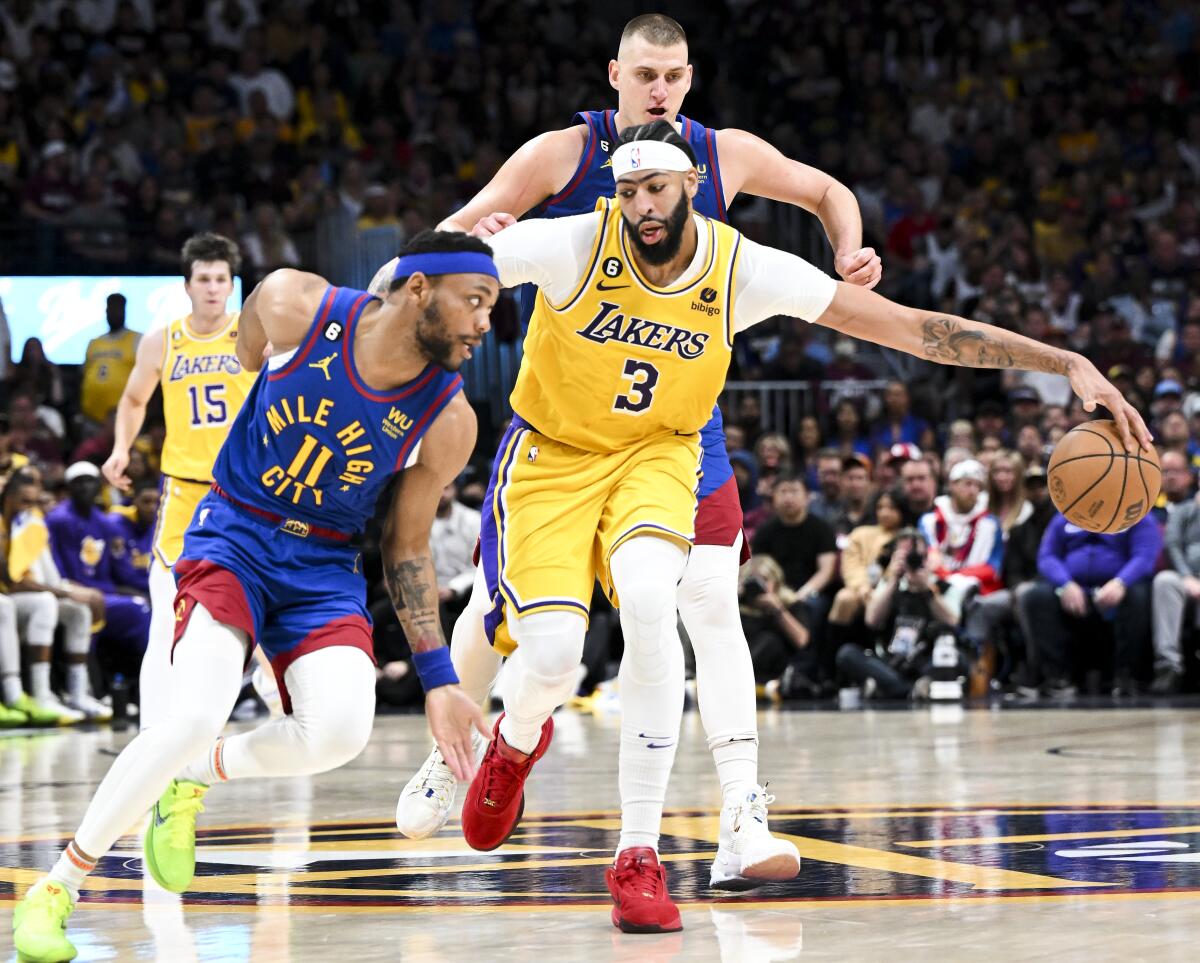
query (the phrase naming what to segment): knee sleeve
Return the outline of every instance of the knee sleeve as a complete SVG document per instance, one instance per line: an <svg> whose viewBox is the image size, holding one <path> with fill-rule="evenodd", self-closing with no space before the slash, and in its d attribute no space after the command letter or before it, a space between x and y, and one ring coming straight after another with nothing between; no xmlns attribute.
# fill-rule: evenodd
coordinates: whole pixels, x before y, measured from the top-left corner
<svg viewBox="0 0 1200 963"><path fill-rule="evenodd" d="M301 657L288 668L284 678L292 700L293 716L300 729L304 752L312 759L323 764L319 771L335 768L355 758L366 746L372 729L375 704L375 673L370 661L359 649L343 646L332 646Z"/></svg>
<svg viewBox="0 0 1200 963"><path fill-rule="evenodd" d="M657 537L634 537L623 544L613 554L610 564L613 582L620 602L620 616L625 642L623 672L638 683L654 685L662 681L672 672L677 661L682 665L682 652L676 629L676 601L679 582L683 575L687 556L677 544Z"/></svg>
<svg viewBox="0 0 1200 963"><path fill-rule="evenodd" d="M512 630L520 649L520 663L522 671L543 680L549 680L575 676L582 657L586 626L584 619L576 613L563 611L533 612L513 621Z"/></svg>

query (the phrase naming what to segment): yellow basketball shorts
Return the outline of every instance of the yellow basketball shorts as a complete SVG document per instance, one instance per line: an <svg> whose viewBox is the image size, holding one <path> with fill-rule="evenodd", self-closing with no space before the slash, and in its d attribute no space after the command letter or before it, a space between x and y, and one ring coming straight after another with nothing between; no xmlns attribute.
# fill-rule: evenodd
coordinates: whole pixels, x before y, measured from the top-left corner
<svg viewBox="0 0 1200 963"><path fill-rule="evenodd" d="M211 490L211 483L181 479L164 475L161 489L158 515L153 545L154 554L165 567L171 568L179 558L183 548L184 535L190 525L197 506L206 493Z"/></svg>
<svg viewBox="0 0 1200 963"><path fill-rule="evenodd" d="M699 434L659 436L617 453L594 453L557 443L515 417L497 453L482 510L480 557L493 606L485 619L489 640L505 656L516 648L506 620L544 610L577 611L587 619L594 582L598 577L608 596L617 604L607 565L612 554L627 539L643 534L669 538L687 549L693 540L700 458Z"/></svg>

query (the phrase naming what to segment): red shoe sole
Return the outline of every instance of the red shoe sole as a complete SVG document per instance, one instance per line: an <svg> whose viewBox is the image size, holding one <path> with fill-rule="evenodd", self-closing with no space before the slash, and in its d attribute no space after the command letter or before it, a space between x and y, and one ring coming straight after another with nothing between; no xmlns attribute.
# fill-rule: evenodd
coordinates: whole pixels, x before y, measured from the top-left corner
<svg viewBox="0 0 1200 963"><path fill-rule="evenodd" d="M464 831L464 838L472 849L482 852L491 852L503 845L510 838L517 828L522 817L525 803L524 793L522 793L521 801L515 818L504 837L498 842L490 846L483 846L477 845L470 840Z"/></svg>
<svg viewBox="0 0 1200 963"><path fill-rule="evenodd" d="M683 929L681 920L674 925L644 924L633 924L621 919L618 908L614 907L611 916L613 925L624 933L635 934L651 934L677 932Z"/></svg>

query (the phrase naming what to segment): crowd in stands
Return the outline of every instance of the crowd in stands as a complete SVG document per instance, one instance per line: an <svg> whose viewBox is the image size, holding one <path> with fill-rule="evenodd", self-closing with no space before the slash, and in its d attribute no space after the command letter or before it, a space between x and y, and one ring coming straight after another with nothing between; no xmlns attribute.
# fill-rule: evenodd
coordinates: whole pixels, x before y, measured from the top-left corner
<svg viewBox="0 0 1200 963"><path fill-rule="evenodd" d="M743 573L742 609L760 680L783 699L817 696L856 678L880 694L922 693L935 627L953 628L971 691L1131 691L1148 684L1163 694L1187 685L1200 578L1200 508L1195 494L1200 442L1200 15L1186 2L876 4L861 0L768 4L729 1L712 7L665 4L688 30L695 78L683 111L713 126L742 126L851 186L862 208L865 241L883 254L883 292L908 304L967 315L1086 353L1150 419L1163 459L1163 494L1150 519L1120 537L1092 537L1065 526L1047 500L1044 467L1055 441L1087 417L1062 378L1045 374L936 368L820 335L799 321L777 319L741 336L731 379L815 385L796 424L774 421L753 392L727 403L727 438L756 558ZM518 17L500 0L345 0L336 4L250 0L10 0L0 17L0 273L175 272L182 238L206 228L240 239L250 281L281 264L324 270L330 223L408 234L437 222L483 185L513 148L540 131L568 124L574 110L615 104L604 70L630 8L529 0ZM1 353L0 471L8 478L4 516L45 499L71 505L67 466L101 463L111 449L111 399L90 389L88 371L56 366L35 339ZM477 464L443 506L445 561L438 569L451 615L470 587L463 551L487 467L486 439ZM809 252L816 219L781 216L767 201L739 198L732 218L749 236ZM128 474L152 489L162 428L152 413ZM386 642L397 701L412 696L397 628L377 612ZM124 339L121 303L111 304L112 340ZM102 488L102 505L122 501Z"/></svg>

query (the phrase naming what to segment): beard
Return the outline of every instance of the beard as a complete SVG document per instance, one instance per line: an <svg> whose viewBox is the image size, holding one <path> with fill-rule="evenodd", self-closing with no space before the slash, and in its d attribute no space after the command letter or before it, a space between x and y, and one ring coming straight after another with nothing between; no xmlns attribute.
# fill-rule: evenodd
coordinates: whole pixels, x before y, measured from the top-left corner
<svg viewBox="0 0 1200 963"><path fill-rule="evenodd" d="M416 326L416 338L417 346L430 362L439 366L448 371L455 372L460 368L461 362L452 359L458 341L447 332L438 307L436 293L428 306L419 316Z"/></svg>
<svg viewBox="0 0 1200 963"><path fill-rule="evenodd" d="M622 215L629 236L640 259L649 265L660 266L669 262L678 254L682 244L684 229L689 213L689 199L684 192L665 222L649 217L643 218L635 225ZM643 241L638 228L647 223L661 223L663 227L663 237L656 244L648 244Z"/></svg>

